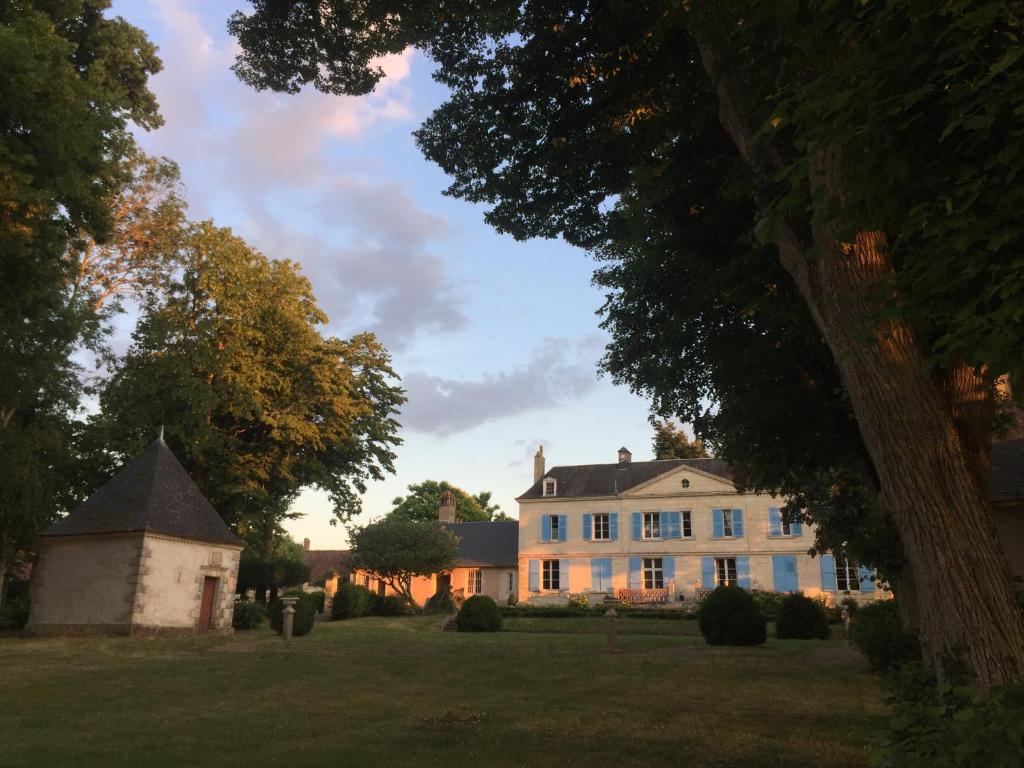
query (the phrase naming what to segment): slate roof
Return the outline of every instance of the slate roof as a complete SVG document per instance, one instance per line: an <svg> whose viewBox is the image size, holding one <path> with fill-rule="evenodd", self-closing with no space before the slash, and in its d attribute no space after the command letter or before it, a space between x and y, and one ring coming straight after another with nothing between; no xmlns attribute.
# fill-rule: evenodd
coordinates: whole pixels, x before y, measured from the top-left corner
<svg viewBox="0 0 1024 768"><path fill-rule="evenodd" d="M733 471L723 462L714 458L698 458L632 462L621 464L599 464L553 467L537 482L518 498L523 499L542 498L542 481L546 478L557 479L557 497L615 496L682 466L687 466L718 477L728 482L733 482Z"/></svg>
<svg viewBox="0 0 1024 768"><path fill-rule="evenodd" d="M150 444L143 453L127 464L112 478L66 517L54 523L44 532L44 536L71 536L106 533L148 531L204 542L241 545L242 541L227 526L164 442L158 438Z"/></svg>
<svg viewBox="0 0 1024 768"><path fill-rule="evenodd" d="M518 521L492 521L490 522L471 522L443 523L444 527L456 534L460 538L458 567L493 566L505 566L512 567L518 565Z"/></svg>
<svg viewBox="0 0 1024 768"><path fill-rule="evenodd" d="M344 574L351 570L349 559L351 554L349 550L305 550L304 555L306 564L310 566L310 582L316 582L326 573Z"/></svg>
<svg viewBox="0 0 1024 768"><path fill-rule="evenodd" d="M1024 500L1024 439L1020 439L993 444L991 456L990 481L990 493L992 501Z"/></svg>

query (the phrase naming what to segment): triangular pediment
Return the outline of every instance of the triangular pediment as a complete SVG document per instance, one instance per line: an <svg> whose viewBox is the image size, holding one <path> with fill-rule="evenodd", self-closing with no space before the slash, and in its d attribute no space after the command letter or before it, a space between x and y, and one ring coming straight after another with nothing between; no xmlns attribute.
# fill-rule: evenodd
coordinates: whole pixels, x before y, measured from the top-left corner
<svg viewBox="0 0 1024 768"><path fill-rule="evenodd" d="M628 497L659 495L675 495L721 493L736 493L736 489L730 480L689 465L684 465L659 475L644 483L630 489L621 495Z"/></svg>

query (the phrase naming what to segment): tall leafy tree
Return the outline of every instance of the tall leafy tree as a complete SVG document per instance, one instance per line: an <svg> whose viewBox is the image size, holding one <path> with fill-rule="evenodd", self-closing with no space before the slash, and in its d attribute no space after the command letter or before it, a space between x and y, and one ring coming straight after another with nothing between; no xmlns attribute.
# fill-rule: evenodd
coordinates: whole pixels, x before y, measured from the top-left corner
<svg viewBox="0 0 1024 768"><path fill-rule="evenodd" d="M445 481L427 480L421 483L408 485L409 495L394 498L390 514L412 520L423 521L437 520L440 496L447 491L452 492L456 500L456 511L460 520L468 522L509 519L500 509L499 505L491 503L492 492L483 491L473 495Z"/></svg>
<svg viewBox="0 0 1024 768"><path fill-rule="evenodd" d="M7 469L0 490L0 602L7 565L15 552L32 546L36 532L71 501L68 479L73 473L75 416L82 393L81 373L70 357L77 346L97 344L102 330L89 299L71 290L76 266L68 257L70 240L83 233L99 241L108 236L112 226L111 197L129 174L125 162L133 147L129 124L149 129L160 124L155 100L146 83L149 76L160 69L160 62L144 33L121 19L105 18L106 0L47 2L0 2L0 282L5 290L0 309L0 460Z"/></svg>
<svg viewBox="0 0 1024 768"><path fill-rule="evenodd" d="M695 458L707 458L708 454L704 449L702 442L698 437L691 441L684 431L676 426L672 421L666 419L661 421L653 420L654 435L652 441L652 448L656 460Z"/></svg>
<svg viewBox="0 0 1024 768"><path fill-rule="evenodd" d="M350 534L351 550L358 567L371 573L391 587L407 602L412 604L411 583L413 578L429 576L454 567L458 557L458 538L436 520L420 521L396 515L389 515L378 521L352 530Z"/></svg>
<svg viewBox="0 0 1024 768"><path fill-rule="evenodd" d="M129 351L102 390L94 436L113 457L122 460L140 451L162 423L167 441L218 511L264 554L271 550L281 520L292 514L289 505L303 488L316 487L329 491L337 518L345 520L358 511L366 482L392 471L398 426L395 417L405 395L395 383L388 354L370 333L344 340L322 335L319 328L328 320L316 304L308 281L291 262L270 260L224 229L205 222L191 226L182 238L175 271L163 291L149 293Z"/></svg>
<svg viewBox="0 0 1024 768"><path fill-rule="evenodd" d="M333 93L366 94L383 75L373 58L417 45L437 61L436 77L452 94L416 134L422 148L455 179L448 193L489 205L488 221L516 237L559 236L585 248L651 246L665 230L632 228L628 243L611 225L613 211L657 197L675 208L668 220L691 233L676 251L647 250L653 259L674 260L684 279L703 279L701 244L723 258L710 277L725 290L709 311L727 316L729 330L740 335L775 326L786 360L752 380L794 376L816 408L799 415L830 415L856 438L840 441L839 469L853 468L876 492L895 529L918 590L925 655L941 672L946 658L960 655L983 687L1004 683L1024 675L1024 630L986 496L994 380L1003 373L1019 379L1024 273L1017 258L1024 238L1016 179L1024 162L1020 31L1022 3L966 0L936 4L800 2L796 3L551 0L476 2L468 0L275 3L256 0L251 13L233 15L230 25L243 47L235 72L256 87L293 91L307 83ZM763 297L789 296L764 323L743 323L759 305L744 306L738 294L759 284ZM772 455L753 449L749 467L773 485ZM835 382L843 395L833 398L813 393ZM809 479L830 470L823 461L811 461ZM824 353L825 363L819 370L799 365ZM717 375L703 380L706 390L723 381ZM779 411L791 410L798 399L786 397Z"/></svg>

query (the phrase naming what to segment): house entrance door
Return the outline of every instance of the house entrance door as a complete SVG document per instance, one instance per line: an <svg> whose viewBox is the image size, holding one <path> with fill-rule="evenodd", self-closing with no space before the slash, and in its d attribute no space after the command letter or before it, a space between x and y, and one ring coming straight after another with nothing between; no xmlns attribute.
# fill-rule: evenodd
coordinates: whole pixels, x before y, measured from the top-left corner
<svg viewBox="0 0 1024 768"><path fill-rule="evenodd" d="M211 629L214 600L216 593L216 588L218 579L213 577L205 577L203 589L199 621L199 629L204 630Z"/></svg>

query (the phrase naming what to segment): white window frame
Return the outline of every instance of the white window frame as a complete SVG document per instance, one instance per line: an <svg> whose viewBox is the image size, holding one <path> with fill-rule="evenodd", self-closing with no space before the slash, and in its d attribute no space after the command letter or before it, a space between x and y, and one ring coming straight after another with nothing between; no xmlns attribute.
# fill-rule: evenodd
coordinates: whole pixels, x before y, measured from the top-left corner
<svg viewBox="0 0 1024 768"><path fill-rule="evenodd" d="M723 538L730 538L734 537L732 522L732 509L722 509L723 533Z"/></svg>
<svg viewBox="0 0 1024 768"><path fill-rule="evenodd" d="M714 558L715 576L715 585L720 586L724 584L738 585L738 576L736 568L736 557L718 557ZM731 564L731 575L730 572L730 562Z"/></svg>
<svg viewBox="0 0 1024 768"><path fill-rule="evenodd" d="M661 512L644 512L642 520L642 539L647 540L660 540L662 537L660 522L661 518Z"/></svg>
<svg viewBox="0 0 1024 768"><path fill-rule="evenodd" d="M557 480L554 478L545 478L542 482L542 496L547 497L552 497L557 495Z"/></svg>
<svg viewBox="0 0 1024 768"><path fill-rule="evenodd" d="M561 582L560 565L558 559L541 560L541 588L545 591L561 591Z"/></svg>
<svg viewBox="0 0 1024 768"><path fill-rule="evenodd" d="M550 530L550 541L555 542L560 540L559 515L555 514L547 516L550 518L549 532Z"/></svg>
<svg viewBox="0 0 1024 768"><path fill-rule="evenodd" d="M664 558L643 558L641 576L644 589L665 589L664 568Z"/></svg>
<svg viewBox="0 0 1024 768"><path fill-rule="evenodd" d="M680 534L682 538L693 538L692 515L690 510L682 510L680 513Z"/></svg>
<svg viewBox="0 0 1024 768"><path fill-rule="evenodd" d="M592 517L592 540L605 541L610 540L610 513L595 513Z"/></svg>
<svg viewBox="0 0 1024 768"><path fill-rule="evenodd" d="M468 571L467 578L467 594L482 594L482 569L472 569Z"/></svg>
<svg viewBox="0 0 1024 768"><path fill-rule="evenodd" d="M839 560L837 557L835 561L836 569L836 588L837 592L861 592L860 574L859 565L855 563L851 563L848 559ZM847 586L845 588L840 586L841 582L846 582ZM856 586L850 586L851 583ZM850 578L852 573L853 579Z"/></svg>

